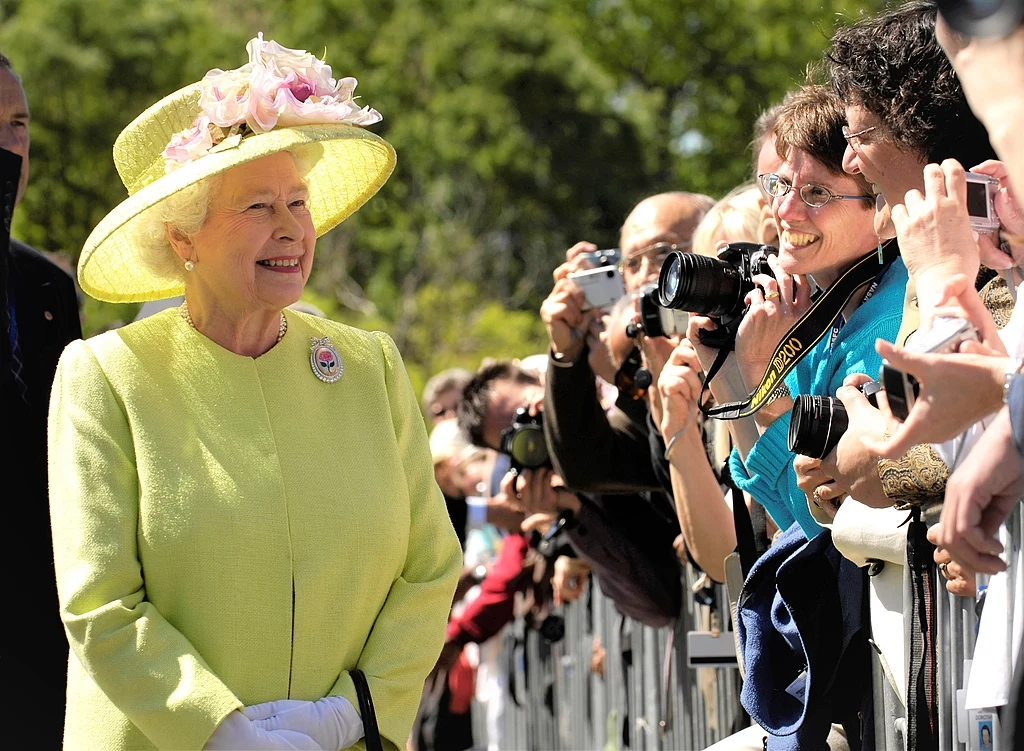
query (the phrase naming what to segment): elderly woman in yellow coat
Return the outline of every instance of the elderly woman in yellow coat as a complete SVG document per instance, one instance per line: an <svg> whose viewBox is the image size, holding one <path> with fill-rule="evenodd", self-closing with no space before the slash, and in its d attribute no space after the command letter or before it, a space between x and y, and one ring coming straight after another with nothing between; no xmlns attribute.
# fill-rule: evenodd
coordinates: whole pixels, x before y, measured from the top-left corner
<svg viewBox="0 0 1024 751"><path fill-rule="evenodd" d="M394 151L360 126L379 120L378 112L353 104L354 79L332 79L330 68L312 56L259 38L249 43L250 64L234 71L212 70L203 81L168 96L130 124L115 143L115 159L130 196L96 227L80 258L79 275L83 290L104 301L140 301L185 294L185 303L119 330L69 345L60 362L50 412L50 494L61 613L71 645L65 749L339 749L355 744L364 732L352 671L365 674L385 746L404 747L424 681L439 653L462 556L433 475L425 428L399 354L390 338L283 309L299 299L312 266L315 240L373 196L394 168Z"/></svg>

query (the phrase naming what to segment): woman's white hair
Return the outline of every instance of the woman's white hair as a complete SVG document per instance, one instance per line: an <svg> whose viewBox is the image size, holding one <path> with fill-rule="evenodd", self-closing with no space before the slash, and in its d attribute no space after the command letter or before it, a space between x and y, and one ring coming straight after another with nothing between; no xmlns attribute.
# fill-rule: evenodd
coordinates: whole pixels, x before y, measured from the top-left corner
<svg viewBox="0 0 1024 751"><path fill-rule="evenodd" d="M204 179L168 197L138 219L138 257L140 262L155 274L168 279L174 279L184 283L186 276L183 261L174 251L167 236L168 228L188 237L192 237L201 229L207 218L213 197L221 184L224 177L222 173ZM289 151L295 160L300 176L305 177L312 165L306 163L294 152Z"/></svg>
<svg viewBox="0 0 1024 751"><path fill-rule="evenodd" d="M694 231L692 237L692 252L700 254L715 257L718 244L722 242L757 242L760 224L761 206L761 192L755 184L747 183L734 189L722 199L708 212Z"/></svg>

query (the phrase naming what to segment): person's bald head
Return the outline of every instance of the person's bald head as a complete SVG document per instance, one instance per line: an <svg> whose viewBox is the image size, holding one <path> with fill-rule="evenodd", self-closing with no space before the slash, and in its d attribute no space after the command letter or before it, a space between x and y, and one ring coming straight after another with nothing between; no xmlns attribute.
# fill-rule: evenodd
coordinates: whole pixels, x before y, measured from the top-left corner
<svg viewBox="0 0 1024 751"><path fill-rule="evenodd" d="M656 281L664 255L655 253L639 255L642 251L660 243L683 245L689 243L693 231L706 213L714 204L714 200L706 195L682 192L669 192L652 196L643 200L630 212L621 229L620 244L624 261L623 274L627 289L630 293L649 281Z"/></svg>

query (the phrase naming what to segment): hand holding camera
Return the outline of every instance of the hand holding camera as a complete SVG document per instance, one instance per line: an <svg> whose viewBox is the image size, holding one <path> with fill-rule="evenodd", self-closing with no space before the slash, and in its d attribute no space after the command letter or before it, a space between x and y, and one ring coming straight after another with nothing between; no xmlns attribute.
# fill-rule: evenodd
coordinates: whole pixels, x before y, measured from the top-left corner
<svg viewBox="0 0 1024 751"><path fill-rule="evenodd" d="M799 275L791 276L782 270L776 257L772 256L768 260L776 278L761 273L752 278L756 286L745 295L750 307L739 326L736 338L736 360L745 383L755 385L761 381L778 344L782 338L810 307L810 282ZM768 412L764 417L771 419L778 416L770 417Z"/></svg>
<svg viewBox="0 0 1024 751"><path fill-rule="evenodd" d="M904 349L879 339L875 349L885 358L880 375L885 391L878 401L882 412L888 419L890 437L886 440L863 439L868 449L883 457L896 459L916 444L941 443L955 437L979 420L1002 408L1004 387L1009 373L1015 372L1018 362L971 338L973 326L962 319L941 317L935 319L932 329L917 333Z"/></svg>
<svg viewBox="0 0 1024 751"><path fill-rule="evenodd" d="M912 190L907 193L903 204L895 204L891 210L891 218L896 229L902 257L915 283L923 318L928 321L939 303L938 296L944 281L956 275L963 275L970 283L977 275L980 263L978 245L974 237L972 226L968 205L968 174L957 161L948 158L941 165L929 164L924 169L925 191ZM986 232L998 227L998 220L992 207L993 185L989 176L977 176L982 182L974 182L970 192L974 199L972 206L980 221L984 217Z"/></svg>
<svg viewBox="0 0 1024 751"><path fill-rule="evenodd" d="M696 404L701 395L703 384L701 374L701 365L695 349L689 340L683 339L672 351L662 371L657 386L661 398L662 416L659 426L662 435L667 439L683 428L695 424Z"/></svg>
<svg viewBox="0 0 1024 751"><path fill-rule="evenodd" d="M527 516L542 514L556 515L563 511L569 510L575 513L579 511L581 506L579 499L565 487L561 478L551 468L542 467L535 469L528 469L508 473L502 482L502 490L508 500Z"/></svg>
<svg viewBox="0 0 1024 751"><path fill-rule="evenodd" d="M972 168L971 173L990 177L998 182L993 197L993 207L1003 232L998 235L984 234L979 236L978 241L982 263L990 268L1003 269L1015 266L1024 266L1024 213L1014 194L1006 165L999 160L988 160ZM1009 255L996 242L1001 239L1005 241L1005 245Z"/></svg>
<svg viewBox="0 0 1024 751"><path fill-rule="evenodd" d="M572 359L581 351L589 324L601 311L585 311L586 301L582 290L567 275L557 281L553 289L540 308L540 315L545 324L553 352Z"/></svg>

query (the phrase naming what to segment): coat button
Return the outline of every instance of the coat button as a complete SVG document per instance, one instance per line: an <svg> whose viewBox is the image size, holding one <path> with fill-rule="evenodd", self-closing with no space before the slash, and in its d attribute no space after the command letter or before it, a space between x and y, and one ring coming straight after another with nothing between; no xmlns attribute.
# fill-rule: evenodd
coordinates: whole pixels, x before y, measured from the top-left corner
<svg viewBox="0 0 1024 751"><path fill-rule="evenodd" d="M44 311L44 318L48 321L52 321L53 319L53 315L50 311L46 310L48 311Z"/></svg>

